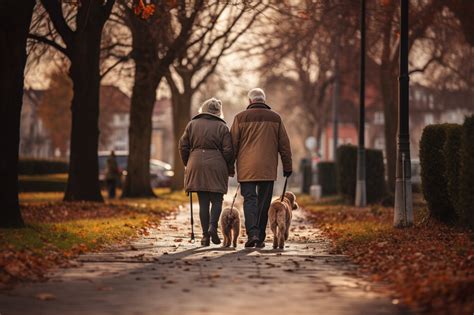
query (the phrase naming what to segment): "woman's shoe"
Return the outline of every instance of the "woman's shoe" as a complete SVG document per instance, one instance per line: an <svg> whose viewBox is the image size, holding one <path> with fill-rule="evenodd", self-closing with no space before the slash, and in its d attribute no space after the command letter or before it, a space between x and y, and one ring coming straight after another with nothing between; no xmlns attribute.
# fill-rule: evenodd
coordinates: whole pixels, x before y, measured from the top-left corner
<svg viewBox="0 0 474 315"><path fill-rule="evenodd" d="M209 230L209 233L211 237L213 243L216 244L220 244L221 242L221 241L218 235L217 228L213 227L212 226Z"/></svg>
<svg viewBox="0 0 474 315"><path fill-rule="evenodd" d="M209 246L210 246L210 236L208 235L203 235L202 239L201 240L201 245L206 247Z"/></svg>

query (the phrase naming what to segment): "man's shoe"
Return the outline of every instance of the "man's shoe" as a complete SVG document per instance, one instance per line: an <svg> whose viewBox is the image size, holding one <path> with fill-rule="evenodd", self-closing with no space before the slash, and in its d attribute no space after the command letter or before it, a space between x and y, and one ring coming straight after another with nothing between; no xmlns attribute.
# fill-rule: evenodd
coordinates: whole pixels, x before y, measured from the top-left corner
<svg viewBox="0 0 474 315"><path fill-rule="evenodd" d="M256 243L255 247L258 248L263 248L265 247L265 243L264 241L260 241Z"/></svg>
<svg viewBox="0 0 474 315"><path fill-rule="evenodd" d="M201 245L206 247L209 246L210 246L210 236L208 235L204 235L201 240Z"/></svg>
<svg viewBox="0 0 474 315"><path fill-rule="evenodd" d="M213 243L216 244L216 245L221 243L221 241L218 235L217 228L213 227L212 226L209 230L209 234Z"/></svg>
<svg viewBox="0 0 474 315"><path fill-rule="evenodd" d="M255 246L259 241L258 237L254 236L255 237L251 237L245 244L245 247L248 248L250 248L255 247Z"/></svg>

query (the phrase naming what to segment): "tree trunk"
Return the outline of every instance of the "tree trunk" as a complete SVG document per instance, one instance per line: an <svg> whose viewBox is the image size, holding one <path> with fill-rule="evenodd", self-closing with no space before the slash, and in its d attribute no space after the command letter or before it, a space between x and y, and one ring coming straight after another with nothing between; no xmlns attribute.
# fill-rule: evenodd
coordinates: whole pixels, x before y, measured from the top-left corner
<svg viewBox="0 0 474 315"><path fill-rule="evenodd" d="M69 170L67 187L64 199L66 201L76 201L80 200L93 201L103 201L100 189L98 177L99 173L98 166L99 111L100 69L99 71L101 37L103 22L91 17L81 34L76 34L71 48L70 62L71 60L70 75L73 85L74 96L72 100L71 110L72 114L71 136Z"/></svg>
<svg viewBox="0 0 474 315"><path fill-rule="evenodd" d="M0 3L0 131L0 146L2 150L0 157L0 178L1 182L0 197L1 210L0 215L0 228L14 228L24 226L19 206L18 195L18 159L20 128L20 122L24 82L24 71L26 60L26 44L34 5L36 1L30 0L17 1L11 0Z"/></svg>
<svg viewBox="0 0 474 315"><path fill-rule="evenodd" d="M384 130L385 140L385 151L387 166L388 189L393 192L395 188L396 155L398 111L397 110L398 97L397 78L396 74L392 71L390 66L382 64L381 67L381 77L380 79L382 92L382 96L384 108L384 116L385 126Z"/></svg>
<svg viewBox="0 0 474 315"><path fill-rule="evenodd" d="M151 187L150 174L150 164L152 129L152 116L156 98L156 91L161 80L162 76L156 65L156 59L158 55L156 38L150 31L148 26L142 24L142 22L132 18L131 20L134 24L132 28L133 42L133 50L132 55L135 61L135 77L131 101L129 135L129 153L125 185L123 190L122 197L132 198L145 197L154 197L155 195Z"/></svg>
<svg viewBox="0 0 474 315"><path fill-rule="evenodd" d="M122 197L153 197L155 195L151 187L150 176L150 152L152 133L152 118L153 110L156 98L156 90L158 86L158 82L150 77L152 67L151 63L145 63L137 60L135 70L135 80L132 94L130 114L129 139L129 153L127 169L127 175Z"/></svg>
<svg viewBox="0 0 474 315"><path fill-rule="evenodd" d="M182 135L189 121L191 114L191 108L193 93L191 89L185 87L183 93L175 93L172 95L173 111L173 130L174 138L176 142L174 148L174 175L171 186L171 189L175 191L178 190L182 190L184 187L184 166L180 157L178 146L178 142Z"/></svg>

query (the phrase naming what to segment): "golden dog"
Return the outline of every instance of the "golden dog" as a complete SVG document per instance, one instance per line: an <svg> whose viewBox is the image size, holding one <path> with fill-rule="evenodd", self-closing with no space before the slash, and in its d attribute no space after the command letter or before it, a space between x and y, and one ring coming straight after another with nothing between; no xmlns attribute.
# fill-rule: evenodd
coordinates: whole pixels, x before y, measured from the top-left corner
<svg viewBox="0 0 474 315"><path fill-rule="evenodd" d="M269 209L269 220L271 229L274 235L273 248L276 249L276 248L283 249L285 241L288 239L290 226L292 217L292 211L298 209L298 205L296 202L296 196L291 192L286 192L284 196L283 201L279 198L273 201Z"/></svg>

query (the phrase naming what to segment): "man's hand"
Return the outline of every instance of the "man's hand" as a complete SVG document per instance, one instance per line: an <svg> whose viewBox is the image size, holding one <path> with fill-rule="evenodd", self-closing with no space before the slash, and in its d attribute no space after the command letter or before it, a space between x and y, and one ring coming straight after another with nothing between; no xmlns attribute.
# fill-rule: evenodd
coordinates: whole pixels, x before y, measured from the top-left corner
<svg viewBox="0 0 474 315"><path fill-rule="evenodd" d="M292 171L284 171L283 174L284 177L290 177L292 175Z"/></svg>

